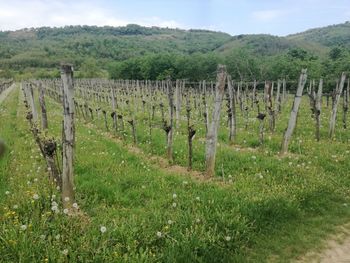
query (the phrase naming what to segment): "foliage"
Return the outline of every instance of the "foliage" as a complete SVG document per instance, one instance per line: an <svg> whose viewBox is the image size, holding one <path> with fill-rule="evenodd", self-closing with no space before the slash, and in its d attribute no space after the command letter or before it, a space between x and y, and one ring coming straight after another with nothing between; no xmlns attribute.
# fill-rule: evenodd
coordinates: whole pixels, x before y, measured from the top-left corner
<svg viewBox="0 0 350 263"><path fill-rule="evenodd" d="M235 80L246 80L288 77L292 79L296 77L302 65L308 67L313 77L318 78L326 72L334 78L342 70L348 70L349 42L349 23L345 23L318 29L313 29L299 34L282 37L267 35L241 35L233 37L224 33L205 30L187 30L129 25L125 27L69 26L61 28L50 28L46 27L0 32L0 73L5 72L14 76L27 75L37 75L34 69L48 70L47 75L51 75L51 71L57 69L60 62L68 62L73 64L78 72L77 77L100 77L107 76L107 71L111 78L156 79L163 79L170 75L173 79L177 78L193 80L205 79L212 80L215 76L215 69L218 62L224 63L228 66L229 72Z"/></svg>

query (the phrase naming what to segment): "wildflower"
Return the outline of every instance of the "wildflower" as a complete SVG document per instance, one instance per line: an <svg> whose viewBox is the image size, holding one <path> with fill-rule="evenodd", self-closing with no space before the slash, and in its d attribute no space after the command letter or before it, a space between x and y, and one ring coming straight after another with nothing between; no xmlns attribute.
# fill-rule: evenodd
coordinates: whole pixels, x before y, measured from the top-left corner
<svg viewBox="0 0 350 263"><path fill-rule="evenodd" d="M60 238L60 234L57 234L55 237L56 240L59 240Z"/></svg>
<svg viewBox="0 0 350 263"><path fill-rule="evenodd" d="M58 206L57 202L53 201L52 200L52 204L51 202L52 206Z"/></svg>
<svg viewBox="0 0 350 263"><path fill-rule="evenodd" d="M172 205L173 208L176 208L177 204L174 202Z"/></svg>
<svg viewBox="0 0 350 263"><path fill-rule="evenodd" d="M200 219L198 218L194 221L196 221L196 223L200 223Z"/></svg>
<svg viewBox="0 0 350 263"><path fill-rule="evenodd" d="M175 192L173 195L173 199L176 199L177 198L177 194Z"/></svg>
<svg viewBox="0 0 350 263"><path fill-rule="evenodd" d="M162 236L162 234L159 230L156 234L158 238L161 238Z"/></svg>
<svg viewBox="0 0 350 263"><path fill-rule="evenodd" d="M27 229L27 225L21 225L20 228L23 232L24 231Z"/></svg>
<svg viewBox="0 0 350 263"><path fill-rule="evenodd" d="M57 212L58 212L58 208L57 205L53 205L51 208L52 211Z"/></svg>
<svg viewBox="0 0 350 263"><path fill-rule="evenodd" d="M38 194L34 194L33 197L34 200L38 200L39 199L39 195Z"/></svg>
<svg viewBox="0 0 350 263"><path fill-rule="evenodd" d="M68 214L69 210L67 208L63 210L64 214Z"/></svg>
<svg viewBox="0 0 350 263"><path fill-rule="evenodd" d="M8 191L6 191L5 194L8 195L11 193Z"/></svg>
<svg viewBox="0 0 350 263"><path fill-rule="evenodd" d="M225 239L226 241L230 241L231 239L231 237L230 236L226 236Z"/></svg>
<svg viewBox="0 0 350 263"><path fill-rule="evenodd" d="M63 255L67 256L68 254L68 249L64 249L62 252Z"/></svg>
<svg viewBox="0 0 350 263"><path fill-rule="evenodd" d="M14 205L13 208L14 209L18 209L18 205Z"/></svg>
<svg viewBox="0 0 350 263"><path fill-rule="evenodd" d="M65 197L64 200L66 202L68 202L70 200L69 197Z"/></svg>
<svg viewBox="0 0 350 263"><path fill-rule="evenodd" d="M102 234L106 232L106 230L107 230L105 226L101 226L100 230Z"/></svg>
<svg viewBox="0 0 350 263"><path fill-rule="evenodd" d="M197 196L196 199L198 201L200 201L200 197Z"/></svg>
<svg viewBox="0 0 350 263"><path fill-rule="evenodd" d="M174 223L173 222L172 220L168 220L168 222L166 222L170 225Z"/></svg>
<svg viewBox="0 0 350 263"><path fill-rule="evenodd" d="M72 207L73 205L73 208L78 209L79 207L77 203L73 203Z"/></svg>

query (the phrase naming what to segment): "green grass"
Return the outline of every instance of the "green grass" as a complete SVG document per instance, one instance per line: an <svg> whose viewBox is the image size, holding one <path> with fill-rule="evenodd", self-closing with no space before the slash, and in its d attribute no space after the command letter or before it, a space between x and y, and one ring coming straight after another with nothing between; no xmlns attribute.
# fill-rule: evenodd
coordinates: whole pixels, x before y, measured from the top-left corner
<svg viewBox="0 0 350 263"><path fill-rule="evenodd" d="M350 180L347 172L350 167L349 158L348 133L339 128L335 141L326 140L326 127L327 115L323 118L322 143L313 141L313 123L308 111L307 100L303 101L298 126L291 147L292 155L281 159L278 154L282 131L286 125L289 109L287 105L278 121L277 131L273 134L266 133L266 142L263 147L257 148L257 123L252 121L248 131L239 130L236 144L243 149L239 151L227 144L227 131L224 127L220 131L216 172L218 177L224 175L222 182L202 182L185 175L170 173L149 162L149 155L165 156L165 136L163 131L155 128L150 145L145 122L138 121L138 146L145 152L143 156L128 152L126 146L110 139L102 133L103 123L99 121L94 122L100 129L88 128L78 115L76 134L75 177L77 202L85 215L77 217L70 217L51 211L52 194L60 207L59 194L49 182L44 163L30 133L20 92L16 91L0 106L1 119L0 134L7 142L10 148L6 157L0 161L0 261L5 262L272 262L288 262L309 250L318 247L327 234L334 232L337 226L349 221L350 216L349 201ZM49 133L59 138L62 112L58 104L47 98L49 121ZM175 163L186 166L185 126L175 138ZM198 170L203 170L204 143L199 138L205 133L202 127L195 140L194 167ZM108 230L102 234L99 229L104 225ZM132 139L128 136L125 143L131 143ZM21 230L21 225L27 225L27 230ZM255 147L253 151L248 151L246 147ZM34 194L39 196L38 201L33 198ZM62 252L68 248L67 256Z"/></svg>

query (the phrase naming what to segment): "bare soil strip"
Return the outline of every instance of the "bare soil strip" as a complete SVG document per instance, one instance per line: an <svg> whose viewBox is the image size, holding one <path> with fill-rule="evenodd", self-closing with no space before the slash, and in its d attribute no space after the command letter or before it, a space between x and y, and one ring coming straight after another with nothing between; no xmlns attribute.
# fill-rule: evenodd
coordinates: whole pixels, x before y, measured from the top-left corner
<svg viewBox="0 0 350 263"><path fill-rule="evenodd" d="M350 222L348 224L341 226L337 234L331 236L324 244L324 249L320 251L313 251L308 253L296 262L302 263L306 262L311 263L350 263Z"/></svg>

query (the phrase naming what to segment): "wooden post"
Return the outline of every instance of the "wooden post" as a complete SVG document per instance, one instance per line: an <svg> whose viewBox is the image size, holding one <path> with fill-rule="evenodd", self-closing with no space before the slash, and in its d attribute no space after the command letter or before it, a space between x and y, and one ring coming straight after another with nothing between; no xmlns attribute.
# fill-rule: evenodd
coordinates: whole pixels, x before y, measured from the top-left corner
<svg viewBox="0 0 350 263"><path fill-rule="evenodd" d="M307 69L303 69L300 76L298 85L293 105L291 112L287 129L286 129L282 143L281 154L285 154L288 150L288 146L295 127L296 126L297 116L303 92L304 87L306 83L307 77Z"/></svg>
<svg viewBox="0 0 350 263"><path fill-rule="evenodd" d="M336 121L337 112L337 108L339 103L340 97L342 93L346 78L346 76L344 72L343 72L341 76L340 82L335 91L334 102L333 100L332 111L330 121L329 133L329 137L332 138L334 136Z"/></svg>
<svg viewBox="0 0 350 263"><path fill-rule="evenodd" d="M207 99L207 90L206 86L207 86L205 81L202 82L203 88L202 101L204 109L204 114L203 112L205 126L206 136L207 136L209 128L209 109Z"/></svg>
<svg viewBox="0 0 350 263"><path fill-rule="evenodd" d="M235 91L231 81L231 77L229 74L227 77L228 88L229 98L229 139L230 143L234 142L236 135L236 109L235 102Z"/></svg>
<svg viewBox="0 0 350 263"><path fill-rule="evenodd" d="M169 104L169 117L170 121L169 126L166 127L169 129L166 129L167 135L167 156L170 161L173 161L173 130L174 114L173 95L173 88L170 80L171 79L167 80L167 89Z"/></svg>
<svg viewBox="0 0 350 263"><path fill-rule="evenodd" d="M282 100L283 104L285 102L287 97L285 96L287 95L286 92L286 79L283 79L282 84Z"/></svg>
<svg viewBox="0 0 350 263"><path fill-rule="evenodd" d="M113 85L111 88L111 93L112 99L111 99L113 114L112 116L113 120L113 127L116 132L118 127L117 124L117 118L116 107L116 103L114 87Z"/></svg>
<svg viewBox="0 0 350 263"><path fill-rule="evenodd" d="M281 111L281 96L280 92L281 82L282 81L278 80L277 85L276 97L275 102L275 110L274 108L275 118L276 118L277 113L280 113Z"/></svg>
<svg viewBox="0 0 350 263"><path fill-rule="evenodd" d="M62 179L62 195L63 207L66 209L71 209L72 205L75 201L74 188L74 171L73 162L75 130L74 123L74 98L73 75L73 70L71 65L61 65L61 77L63 85L62 86L64 117L63 124L63 136L62 140L63 148L63 156Z"/></svg>
<svg viewBox="0 0 350 263"><path fill-rule="evenodd" d="M30 109L31 107L31 112L33 116L33 122L37 123L38 119L38 115L35 105L33 89L31 85L30 85L28 86L27 87L27 97L29 101Z"/></svg>
<svg viewBox="0 0 350 263"><path fill-rule="evenodd" d="M47 111L46 109L45 98L45 92L41 82L39 82L39 101L41 109L41 116L42 128L43 130L48 129Z"/></svg>
<svg viewBox="0 0 350 263"><path fill-rule="evenodd" d="M191 170L192 168L193 144L192 144L196 131L193 127L190 122L190 116L191 108L189 98L189 93L187 93L186 98L186 104L187 120L188 138L188 170Z"/></svg>
<svg viewBox="0 0 350 263"><path fill-rule="evenodd" d="M316 140L319 141L320 139L320 121L321 109L322 95L323 83L323 79L320 79L317 95L316 94L315 110L316 128Z"/></svg>
<svg viewBox="0 0 350 263"><path fill-rule="evenodd" d="M176 88L175 92L176 96L176 128L178 129L180 124L180 120L181 106L181 84L179 80L177 80L176 83Z"/></svg>
<svg viewBox="0 0 350 263"><path fill-rule="evenodd" d="M349 99L350 93L349 95L350 89L350 80L348 79L347 83L347 87L345 91L344 89L343 102L343 128L346 129L347 127L347 114L349 107Z"/></svg>
<svg viewBox="0 0 350 263"><path fill-rule="evenodd" d="M220 122L220 117L221 107L225 91L225 86L227 74L226 71L226 67L220 64L218 67L216 89L215 99L215 103L213 112L212 119L207 136L206 143L206 176L210 177L214 176L215 170L215 162L218 130Z"/></svg>

